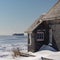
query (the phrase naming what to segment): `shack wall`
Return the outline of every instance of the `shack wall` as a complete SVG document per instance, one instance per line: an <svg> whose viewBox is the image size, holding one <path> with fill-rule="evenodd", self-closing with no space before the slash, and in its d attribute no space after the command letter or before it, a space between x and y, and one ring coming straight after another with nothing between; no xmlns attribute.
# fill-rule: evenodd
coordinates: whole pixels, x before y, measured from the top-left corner
<svg viewBox="0 0 60 60"><path fill-rule="evenodd" d="M38 51L42 45L45 45L43 44L48 45L49 43L49 26L46 22L45 20L44 22L41 22L43 23L39 25L33 32L35 36L34 35L35 47L35 51ZM42 32L44 32L44 41L37 41L37 31L40 30Z"/></svg>
<svg viewBox="0 0 60 60"><path fill-rule="evenodd" d="M54 24L56 25L52 25L53 33L53 37L57 46L58 50L60 50L60 24Z"/></svg>
<svg viewBox="0 0 60 60"><path fill-rule="evenodd" d="M28 51L36 52L35 51L35 37L34 39L35 35L34 33L29 33L28 35ZM31 36L30 38L29 36L30 34Z"/></svg>

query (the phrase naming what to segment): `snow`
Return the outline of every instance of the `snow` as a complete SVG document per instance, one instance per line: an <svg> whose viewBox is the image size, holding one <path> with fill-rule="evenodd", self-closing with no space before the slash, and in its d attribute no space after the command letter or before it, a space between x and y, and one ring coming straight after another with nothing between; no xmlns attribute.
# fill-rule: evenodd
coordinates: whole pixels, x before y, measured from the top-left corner
<svg viewBox="0 0 60 60"><path fill-rule="evenodd" d="M40 50L40 51L34 53L30 52L26 52L27 54L34 55L36 57L29 56L31 57L26 57L18 56L14 58L13 59L12 53L13 55L12 51L0 51L0 60L42 60L41 57L46 58L52 59L55 60L60 60L60 51L56 52L58 51L54 51L56 50L51 47L46 45L43 45Z"/></svg>
<svg viewBox="0 0 60 60"><path fill-rule="evenodd" d="M47 50L41 50L43 51L34 52L36 53L29 52L29 54L34 55L36 56L34 57L24 57L20 56L13 58L12 56L12 52L0 52L0 60L41 60L41 57L52 59L56 60L60 60L60 52L55 52Z"/></svg>
<svg viewBox="0 0 60 60"><path fill-rule="evenodd" d="M40 48L40 52L41 50L45 50L56 51L55 49L48 45L44 45Z"/></svg>

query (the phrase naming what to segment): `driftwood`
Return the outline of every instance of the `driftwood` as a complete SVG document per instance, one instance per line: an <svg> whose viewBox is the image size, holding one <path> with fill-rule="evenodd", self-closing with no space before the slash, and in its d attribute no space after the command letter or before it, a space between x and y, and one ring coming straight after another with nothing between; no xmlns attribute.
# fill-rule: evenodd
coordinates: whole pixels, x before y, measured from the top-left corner
<svg viewBox="0 0 60 60"><path fill-rule="evenodd" d="M34 57L36 56L25 53L20 52L19 48L11 50L13 51L13 55L11 56L15 57L19 56L28 57Z"/></svg>
<svg viewBox="0 0 60 60"><path fill-rule="evenodd" d="M28 57L34 57L36 56L24 53L20 53L22 54L19 56Z"/></svg>
<svg viewBox="0 0 60 60"><path fill-rule="evenodd" d="M43 60L53 60L53 59L42 57L40 58Z"/></svg>

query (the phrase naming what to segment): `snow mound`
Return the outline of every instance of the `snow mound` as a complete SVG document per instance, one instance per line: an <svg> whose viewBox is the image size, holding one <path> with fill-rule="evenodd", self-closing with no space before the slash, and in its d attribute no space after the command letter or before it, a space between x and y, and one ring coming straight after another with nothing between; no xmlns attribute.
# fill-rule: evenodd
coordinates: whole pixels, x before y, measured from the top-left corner
<svg viewBox="0 0 60 60"><path fill-rule="evenodd" d="M13 58L11 54L13 53L9 52L0 52L0 60L42 60L41 57L49 59L58 60L60 60L60 52L55 52L48 50L41 50L43 51L39 51L34 53L30 52L30 54L35 55L35 57L25 57L19 56L15 58ZM8 55L8 56L7 57L7 55ZM2 56L4 57L1 57Z"/></svg>
<svg viewBox="0 0 60 60"><path fill-rule="evenodd" d="M39 50L39 51L44 50L56 51L54 48L48 45L43 45Z"/></svg>

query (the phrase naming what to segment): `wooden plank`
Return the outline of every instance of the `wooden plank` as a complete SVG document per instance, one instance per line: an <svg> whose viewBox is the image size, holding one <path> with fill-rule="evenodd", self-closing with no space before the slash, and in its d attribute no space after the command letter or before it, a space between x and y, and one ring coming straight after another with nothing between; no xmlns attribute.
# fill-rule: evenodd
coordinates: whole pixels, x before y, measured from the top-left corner
<svg viewBox="0 0 60 60"><path fill-rule="evenodd" d="M43 60L53 60L53 59L42 57L40 58Z"/></svg>

